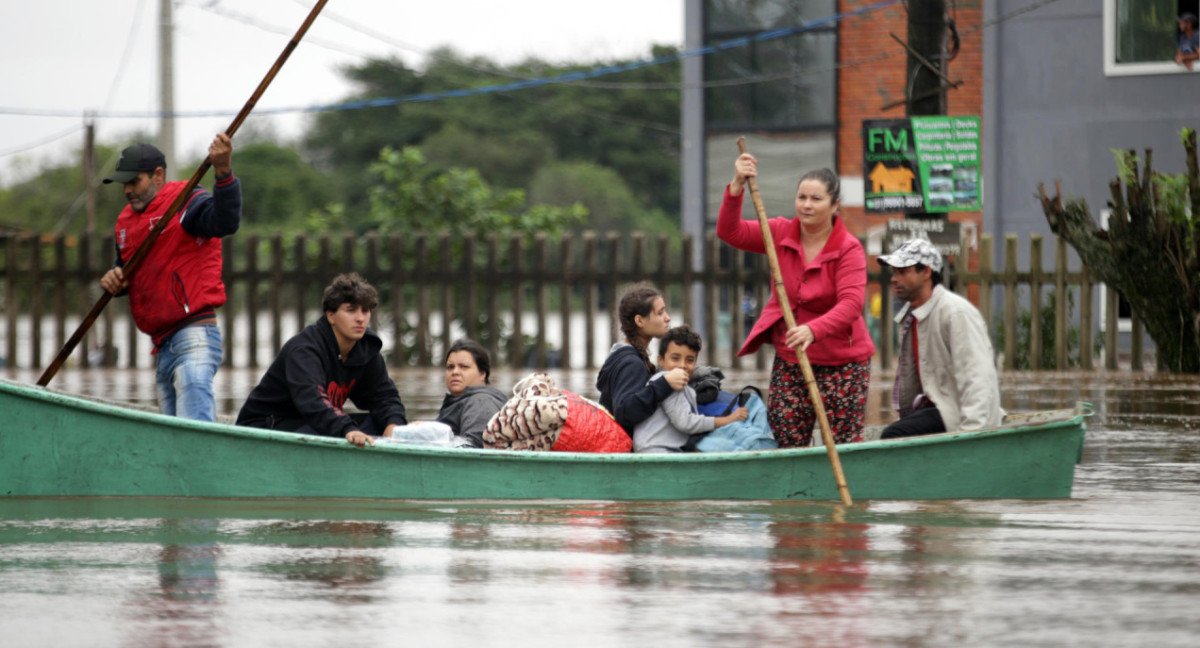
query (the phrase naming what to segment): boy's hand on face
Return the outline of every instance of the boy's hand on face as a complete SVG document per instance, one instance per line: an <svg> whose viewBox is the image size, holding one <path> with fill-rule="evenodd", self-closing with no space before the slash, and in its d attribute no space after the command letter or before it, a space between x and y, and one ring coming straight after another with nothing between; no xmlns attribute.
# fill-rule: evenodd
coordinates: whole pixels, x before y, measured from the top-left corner
<svg viewBox="0 0 1200 648"><path fill-rule="evenodd" d="M688 384L689 376L687 371L679 367L677 367L667 372L664 377L673 390L678 391L682 389Z"/></svg>

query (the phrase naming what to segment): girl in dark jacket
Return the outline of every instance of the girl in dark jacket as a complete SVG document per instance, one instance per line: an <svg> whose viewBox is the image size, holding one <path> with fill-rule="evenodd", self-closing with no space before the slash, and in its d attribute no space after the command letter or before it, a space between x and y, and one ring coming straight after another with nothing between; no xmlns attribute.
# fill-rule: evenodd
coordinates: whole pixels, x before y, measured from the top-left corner
<svg viewBox="0 0 1200 648"><path fill-rule="evenodd" d="M648 347L650 340L661 337L669 329L670 319L663 295L648 283L639 283L626 290L618 304L618 319L625 340L614 344L598 376L596 386L600 393L600 402L631 437L635 427L650 416L666 397L687 385L687 372L680 368L667 372L663 377L650 381L655 369L649 360Z"/></svg>

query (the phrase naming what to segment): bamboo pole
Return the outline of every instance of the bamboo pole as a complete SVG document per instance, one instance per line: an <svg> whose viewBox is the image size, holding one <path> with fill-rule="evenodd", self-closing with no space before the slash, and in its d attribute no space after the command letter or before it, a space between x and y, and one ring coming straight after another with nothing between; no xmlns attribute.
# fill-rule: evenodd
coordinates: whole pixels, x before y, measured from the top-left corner
<svg viewBox="0 0 1200 648"><path fill-rule="evenodd" d="M798 346L795 350L821 430L822 436L838 490L843 503L848 506L853 504L832 435L820 392L807 356ZM787 327L790 329L796 326L795 320L783 280L765 209L761 199L755 177L749 177L747 184L757 215L771 272L772 279ZM745 137L739 137L737 143L740 153L746 153Z"/></svg>

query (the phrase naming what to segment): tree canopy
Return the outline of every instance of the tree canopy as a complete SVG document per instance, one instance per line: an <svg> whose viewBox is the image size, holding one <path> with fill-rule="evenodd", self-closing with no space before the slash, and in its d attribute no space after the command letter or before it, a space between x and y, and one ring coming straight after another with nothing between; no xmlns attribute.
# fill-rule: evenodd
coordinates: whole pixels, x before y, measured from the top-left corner
<svg viewBox="0 0 1200 648"><path fill-rule="evenodd" d="M245 229L262 233L340 226L360 232L404 222L406 227L436 231L449 223L500 225L502 213L519 232L528 222L586 229L679 231L679 63L648 66L592 81L558 82L518 91L471 93L471 89L536 78L548 78L623 61L551 64L533 59L509 66L443 49L433 52L422 69L412 69L397 59L371 59L343 71L356 87L344 100L405 99L394 105L337 109L315 114L299 143L281 142L274 133L238 133L233 166L243 182ZM82 231L82 171L75 164L46 169L26 182L0 190L0 226L28 231ZM125 202L120 192L106 186L97 192L97 228L106 232ZM415 102L412 96L465 89L465 96ZM106 159L120 146L98 146L97 164ZM656 46L650 56L666 56L675 50ZM414 209L402 215L384 213L401 207ZM439 189L458 194L439 197L429 193ZM443 218L447 209L457 214L454 222ZM95 169L100 176L112 169Z"/></svg>

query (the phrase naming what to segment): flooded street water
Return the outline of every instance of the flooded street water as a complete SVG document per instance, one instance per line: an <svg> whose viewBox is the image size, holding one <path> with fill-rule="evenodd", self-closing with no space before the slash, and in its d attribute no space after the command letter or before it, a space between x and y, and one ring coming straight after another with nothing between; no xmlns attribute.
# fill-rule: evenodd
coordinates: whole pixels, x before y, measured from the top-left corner
<svg viewBox="0 0 1200 648"><path fill-rule="evenodd" d="M1195 646L1200 627L1200 379L1128 373L1007 373L1002 376L1003 405L1010 410L1063 408L1085 400L1095 406L1072 499L1028 501L859 502L850 509L831 502L465 502L148 499L0 499L0 636L5 646L295 646L372 645L670 646L819 645L864 646ZM56 389L152 406L154 386L150 372L74 372L55 377ZM402 369L394 374L413 418L432 417L442 398L440 371ZM218 387L225 413L232 414L262 371L222 370ZM890 375L875 372L868 421L885 421ZM592 371L552 372L564 387L595 397ZM726 386L768 383L765 372L727 372ZM508 389L524 372L496 371L493 382ZM11 372L5 376L32 383L38 376Z"/></svg>

